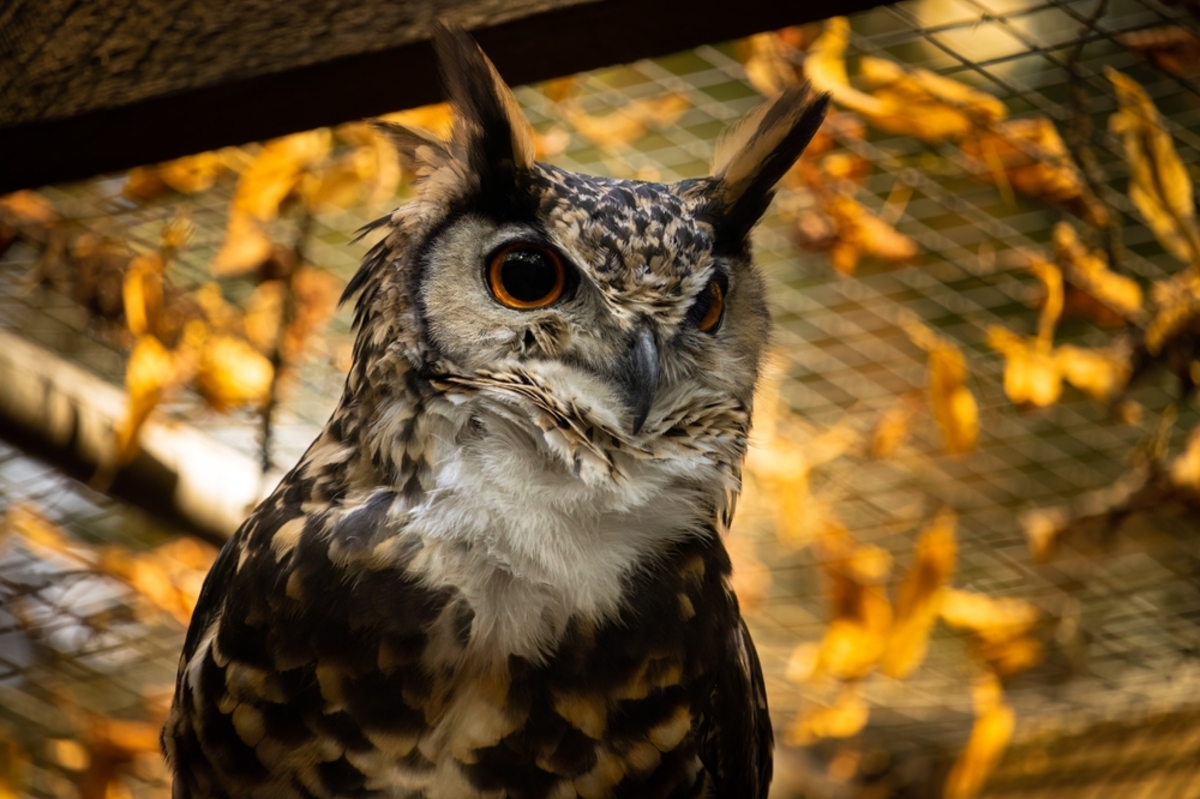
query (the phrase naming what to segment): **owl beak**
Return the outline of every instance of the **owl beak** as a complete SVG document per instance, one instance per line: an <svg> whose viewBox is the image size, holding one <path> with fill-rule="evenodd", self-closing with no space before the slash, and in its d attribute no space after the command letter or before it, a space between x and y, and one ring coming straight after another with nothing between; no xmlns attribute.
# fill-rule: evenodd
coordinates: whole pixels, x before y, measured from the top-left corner
<svg viewBox="0 0 1200 799"><path fill-rule="evenodd" d="M659 360L653 332L646 328L641 328L629 338L626 352L621 360L617 374L618 381L624 393L632 418L631 433L636 436L640 431L649 414L658 386L659 368Z"/></svg>

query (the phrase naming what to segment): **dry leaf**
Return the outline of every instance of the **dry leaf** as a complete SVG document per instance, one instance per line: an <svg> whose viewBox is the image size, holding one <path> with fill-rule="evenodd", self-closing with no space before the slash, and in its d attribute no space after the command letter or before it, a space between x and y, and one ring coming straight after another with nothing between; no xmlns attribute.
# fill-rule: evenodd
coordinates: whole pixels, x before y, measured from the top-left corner
<svg viewBox="0 0 1200 799"><path fill-rule="evenodd" d="M16 733L10 725L0 725L0 799L19 799L28 795L27 786L31 760L28 751L17 739Z"/></svg>
<svg viewBox="0 0 1200 799"><path fill-rule="evenodd" d="M423 128L446 140L450 138L453 122L453 113L449 104L444 102L383 115L379 118L384 121L411 127Z"/></svg>
<svg viewBox="0 0 1200 799"><path fill-rule="evenodd" d="M40 194L31 190L23 190L0 196L0 218L14 225L26 225L30 224L48 228L54 226L61 220L53 205Z"/></svg>
<svg viewBox="0 0 1200 799"><path fill-rule="evenodd" d="M1169 469L1170 481L1177 487L1200 495L1200 425L1189 433L1184 451L1171 462Z"/></svg>
<svg viewBox="0 0 1200 799"><path fill-rule="evenodd" d="M895 453L907 438L912 419L916 412L919 404L919 397L910 395L885 412L876 425L871 437L868 454L873 458L880 459L889 457Z"/></svg>
<svg viewBox="0 0 1200 799"><path fill-rule="evenodd" d="M947 799L969 799L978 793L1008 747L1015 725L1015 714L1012 708L1005 700L998 679L989 673L978 680L973 690L976 719L966 747L956 760L945 782L944 795Z"/></svg>
<svg viewBox="0 0 1200 799"><path fill-rule="evenodd" d="M283 203L296 191L306 174L316 169L328 155L333 140L329 129L322 128L268 141L254 160L240 176L231 205L226 237L211 267L214 274L220 276L236 275L254 269L270 255L271 244L264 225L277 217Z"/></svg>
<svg viewBox="0 0 1200 799"><path fill-rule="evenodd" d="M374 150L364 147L357 147L337 158L326 162L318 168L306 171L300 180L298 187L299 193L311 213L328 207L346 208L358 201L364 190L372 181L377 162Z"/></svg>
<svg viewBox="0 0 1200 799"><path fill-rule="evenodd" d="M1074 227L1065 221L1057 223L1053 232L1056 262L1062 270L1068 289L1066 303L1068 307L1081 310L1102 324L1123 323L1127 320L1140 320L1144 316L1142 290L1136 281L1111 271L1102 250L1089 250L1079 239Z"/></svg>
<svg viewBox="0 0 1200 799"><path fill-rule="evenodd" d="M1037 563L1047 562L1055 550L1058 538L1070 521L1064 510L1060 508L1039 508L1027 511L1021 515L1020 520L1027 542L1032 560Z"/></svg>
<svg viewBox="0 0 1200 799"><path fill-rule="evenodd" d="M206 152L177 159L158 165L157 172L165 184L182 193L195 193L207 190L213 186L217 177L228 168L221 154L214 152Z"/></svg>
<svg viewBox="0 0 1200 799"><path fill-rule="evenodd" d="M882 116L886 110L883 102L850 86L845 63L845 52L849 44L850 26L847 17L833 17L827 20L821 34L807 49L803 66L805 74L816 91L832 93L834 101L849 109L858 111L869 117Z"/></svg>
<svg viewBox="0 0 1200 799"><path fill-rule="evenodd" d="M814 709L802 709L785 735L786 744L793 746L807 746L825 738L847 738L856 735L864 728L869 717L869 707L861 694L861 689L855 681L842 686L835 701L831 706Z"/></svg>
<svg viewBox="0 0 1200 799"><path fill-rule="evenodd" d="M1108 224L1108 211L1091 193L1052 121L1043 115L1031 118L1005 121L970 132L960 145L965 154L987 165L991 176L1003 190L1006 185L1022 194L1074 212L1094 226L1100 227Z"/></svg>
<svg viewBox="0 0 1200 799"><path fill-rule="evenodd" d="M217 553L215 548L190 538L180 538L147 552L136 553L122 547L107 547L100 552L95 567L100 572L119 579L130 587L156 610L168 614L183 626L187 625L197 602L204 578Z"/></svg>
<svg viewBox="0 0 1200 799"><path fill-rule="evenodd" d="M987 345L1005 357L1004 384L1005 393L1013 403L1045 407L1057 401L1061 395L1062 377L1057 360L1051 348L1042 344L1038 339L1023 337L1001 326L989 326L987 336Z"/></svg>
<svg viewBox="0 0 1200 799"><path fill-rule="evenodd" d="M1129 197L1165 249L1184 263L1200 268L1200 229L1197 225L1192 182L1157 109L1143 88L1135 80L1105 65L1105 73L1116 90L1119 109L1109 120L1110 132L1121 139L1130 171Z"/></svg>
<svg viewBox="0 0 1200 799"><path fill-rule="evenodd" d="M974 448L978 438L979 427L978 408L975 398L965 383L967 375L966 361L961 352L955 345L922 327L907 330L915 343L929 353L928 367L930 403L947 452L954 455L964 454Z"/></svg>
<svg viewBox="0 0 1200 799"><path fill-rule="evenodd" d="M916 242L876 216L851 197L841 193L834 193L827 200L822 202L822 209L830 216L836 231L836 237L829 251L830 260L835 269L844 274L853 274L860 259L867 256L894 263L908 262L918 254L918 248Z"/></svg>
<svg viewBox="0 0 1200 799"><path fill-rule="evenodd" d="M913 136L930 143L959 139L981 128L985 128L1004 118L1007 112L1003 104L996 98L923 69L908 70L892 61L865 56L860 61L861 78L873 89L869 95L850 86L844 60L850 32L849 22L843 16L829 19L822 34L809 48L804 65L805 72L816 90L831 92L836 103L865 116L872 124L888 132Z"/></svg>
<svg viewBox="0 0 1200 799"><path fill-rule="evenodd" d="M1157 28L1133 31L1119 35L1116 40L1156 67L1177 76L1194 75L1200 65L1200 36L1195 32L1183 26L1168 26Z"/></svg>
<svg viewBox="0 0 1200 799"><path fill-rule="evenodd" d="M861 677L873 668L883 653L892 620L892 609L886 593L885 583L891 567L891 559L887 552L877 547L856 543L840 523L832 521L827 524L820 541L823 558L821 568L827 579L831 618L820 646L816 674L826 674L843 681Z"/></svg>
<svg viewBox="0 0 1200 799"><path fill-rule="evenodd" d="M1040 613L1036 606L1023 600L1008 598L996 599L947 587L944 595L940 613L941 617L951 628L976 634L986 639L995 640L1009 639L1026 633L1038 622Z"/></svg>
<svg viewBox="0 0 1200 799"><path fill-rule="evenodd" d="M1115 395L1128 382L1131 370L1128 356L1115 350L1087 349L1064 344L1054 351L1057 370L1067 382L1095 399L1107 399Z"/></svg>
<svg viewBox="0 0 1200 799"><path fill-rule="evenodd" d="M274 371L270 361L243 339L225 334L208 336L201 349L195 381L197 389L211 407L218 411L241 407L263 407L270 397Z"/></svg>
<svg viewBox="0 0 1200 799"><path fill-rule="evenodd" d="M137 256L130 261L124 277L122 289L124 309L127 327L136 336L158 332L158 325L163 309L163 274L166 262L159 253L148 253Z"/></svg>
<svg viewBox="0 0 1200 799"><path fill-rule="evenodd" d="M118 466L127 464L137 452L137 438L141 428L151 413L168 391L181 383L185 378L180 360L152 335L145 334L138 337L129 358L125 374L125 385L127 393L126 413L115 429L115 461Z"/></svg>
<svg viewBox="0 0 1200 799"><path fill-rule="evenodd" d="M1144 333L1144 345L1150 356L1157 356L1170 341L1191 330L1200 315L1200 274L1193 270L1187 270L1154 283L1151 290L1157 309Z"/></svg>
<svg viewBox="0 0 1200 799"><path fill-rule="evenodd" d="M746 73L747 78L757 91L767 97L773 97L797 80L797 72L794 60L795 51L779 32L768 32L751 36L738 42L737 51Z"/></svg>
<svg viewBox="0 0 1200 799"><path fill-rule="evenodd" d="M895 618L880 665L882 673L897 679L904 678L921 663L925 655L931 630L940 613L943 591L953 573L957 555L956 518L952 511L943 510L918 538L913 563L900 585L895 608Z"/></svg>
<svg viewBox="0 0 1200 799"><path fill-rule="evenodd" d="M994 97L924 69L908 69L894 62L864 55L860 63L861 78L872 88L871 93L882 105L882 110L874 113L868 109L860 109L874 125L886 131L902 135L910 135L929 143L960 139L981 128L986 128L1005 118L1008 113L1003 103Z"/></svg>
<svg viewBox="0 0 1200 799"><path fill-rule="evenodd" d="M607 149L619 149L645 134L649 129L666 126L675 122L682 113L690 107L688 100L681 94L672 94L659 97L632 101L624 106L602 116L589 115L573 103L563 104L564 118L576 131L597 146Z"/></svg>

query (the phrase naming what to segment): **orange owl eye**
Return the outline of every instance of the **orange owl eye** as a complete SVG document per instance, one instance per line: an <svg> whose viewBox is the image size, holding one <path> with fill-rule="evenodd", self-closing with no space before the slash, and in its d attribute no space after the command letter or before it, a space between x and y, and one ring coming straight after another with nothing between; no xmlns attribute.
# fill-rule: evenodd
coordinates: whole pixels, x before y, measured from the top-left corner
<svg viewBox="0 0 1200 799"><path fill-rule="evenodd" d="M723 317L725 291L722 283L717 280L713 280L706 287L688 313L688 317L702 332L714 333L718 330Z"/></svg>
<svg viewBox="0 0 1200 799"><path fill-rule="evenodd" d="M553 250L529 243L516 243L503 248L492 255L487 265L486 276L490 290L497 301L510 308L525 310L543 308L553 303L561 297L566 286L566 271L561 258Z"/></svg>

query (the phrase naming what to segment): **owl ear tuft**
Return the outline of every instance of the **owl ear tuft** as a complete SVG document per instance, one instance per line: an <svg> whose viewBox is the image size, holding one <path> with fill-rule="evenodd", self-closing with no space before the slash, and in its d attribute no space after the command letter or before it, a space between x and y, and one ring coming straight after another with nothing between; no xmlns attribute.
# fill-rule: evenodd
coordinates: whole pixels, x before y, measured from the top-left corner
<svg viewBox="0 0 1200 799"><path fill-rule="evenodd" d="M456 114L450 151L469 168L469 172L478 176L485 191L492 180L509 181L518 173L530 170L534 165L535 151L533 131L512 93L490 61L471 37L462 29L435 22L433 26L433 44L437 54L447 94Z"/></svg>
<svg viewBox="0 0 1200 799"><path fill-rule="evenodd" d="M716 147L713 170L715 194L722 208L717 224L717 240L732 249L743 249L750 231L766 210L774 194L776 184L798 159L822 123L830 100L827 92L811 99L809 85L804 83L790 86L774 99L766 102L750 113L721 137Z"/></svg>

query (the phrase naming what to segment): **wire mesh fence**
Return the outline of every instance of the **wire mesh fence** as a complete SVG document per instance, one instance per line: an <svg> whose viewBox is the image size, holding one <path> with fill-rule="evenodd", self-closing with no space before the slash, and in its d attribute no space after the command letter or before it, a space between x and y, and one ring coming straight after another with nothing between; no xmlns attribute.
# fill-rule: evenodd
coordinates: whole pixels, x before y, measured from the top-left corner
<svg viewBox="0 0 1200 799"><path fill-rule="evenodd" d="M957 589L1029 603L1038 610L1038 655L1001 681L1016 720L1015 742L986 789L999 794L1120 783L1116 770L1078 766L1144 728L1144 780L1161 773L1176 796L1198 796L1196 733L1200 689L1200 518L1194 506L1174 500L1062 541L1052 557L1037 558L1022 515L1044 507L1086 508L1136 470L1155 446L1179 453L1197 419L1170 375L1152 374L1126 391L1133 415L1072 390L1043 409L1020 408L1005 394L1005 361L986 344L992 325L1032 334L1044 293L1021 253L1052 251L1055 224L1087 215L1014 192L983 153L956 141L927 142L869 125L832 127L836 150L864 163L854 200L917 245L900 263L865 257L849 276L797 229L818 202L811 187L789 184L755 235L756 256L768 276L776 327L775 383L798 449L822 445L830 430L843 431L836 458L808 457L801 514L831 515L862 544L877 546L903 569L914 560L915 533L942 506L957 512ZM1011 119L1048 118L1066 141L1084 180L1112 217L1094 233L1119 270L1145 286L1181 271L1130 199L1130 162L1108 121L1119 105L1106 67L1133 77L1157 106L1186 173L1200 178L1200 42L1195 4L1129 0L908 0L853 16L845 56L852 69L864 55L930 71L999 99ZM821 684L796 675L829 627L828 578L822 547L782 536L770 498L748 502L734 534L740 563L752 578L748 615L762 656L776 725L784 742L779 790L831 796L938 794L953 756L967 744L979 712L973 644L945 626L935 627L924 662L902 681L873 674ZM141 688L168 685L182 630L174 620L113 611L139 593L128 581L45 560L35 551L11 546L0 561L0 677L8 723L21 730L22 746L49 763L30 784L35 795L63 795L84 783L64 741L82 736L79 717L153 718L155 704ZM668 181L705 174L718 132L761 101L745 44L729 43L576 76L568 107L560 83L517 88L517 96L541 136L561 135L552 163L590 173ZM170 282L183 289L204 283L225 234L233 179L198 193L131 202L123 197L123 175L42 191L72 224L110 231L141 249L153 249L167 220L185 204L196 227L192 242L171 265ZM129 342L98 327L94 314L30 279L42 256L17 244L0 261L0 323L120 383ZM82 541L150 548L171 534L8 448L0 454L0 501L12 507L31 500ZM338 361L349 341L348 315L341 311L290 382L275 418L272 458L282 466L296 461L341 391ZM946 455L935 417L922 403L929 386L929 354L913 327L932 331L964 352L980 421L977 445L966 455ZM358 205L314 215L304 245L306 260L346 280L362 252L353 232L382 209ZM258 458L261 422L254 413L216 414L186 390L159 409ZM869 717L852 736L797 737L794 722L849 685L865 699ZM586 123L666 97L682 98L677 116L618 141ZM1057 342L1106 348L1119 334L1073 316L1057 325ZM900 411L905 441L887 457L872 456L870 443L887 414ZM160 769L131 754L134 795L162 789ZM820 30L815 26L790 34L780 62L803 70L803 53ZM252 283L227 278L221 288L235 304L249 299ZM101 635L88 626L100 611L117 615ZM71 685L75 722L62 709L62 685ZM275 232L283 240L295 233L286 219ZM770 425L757 445L770 449Z"/></svg>

